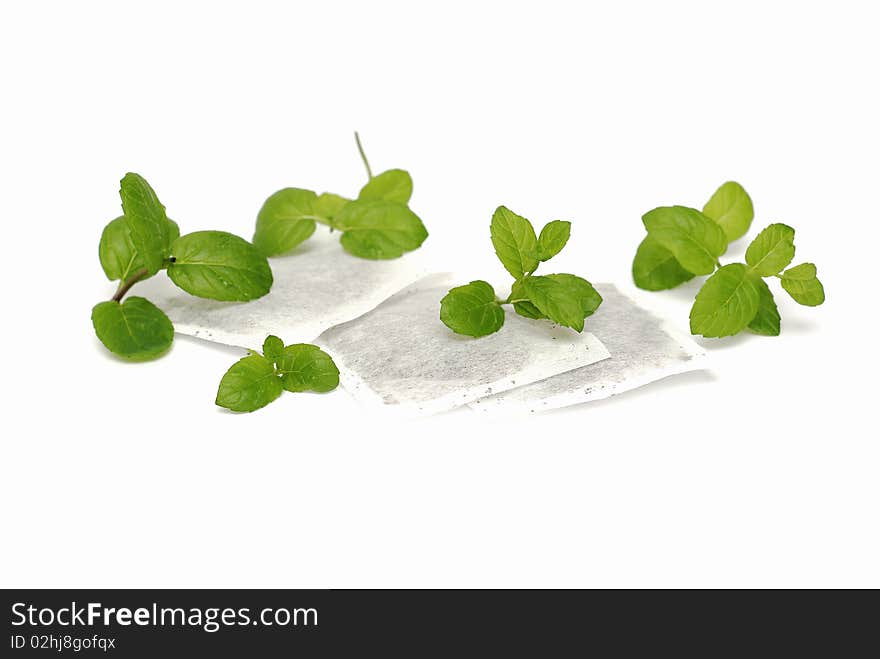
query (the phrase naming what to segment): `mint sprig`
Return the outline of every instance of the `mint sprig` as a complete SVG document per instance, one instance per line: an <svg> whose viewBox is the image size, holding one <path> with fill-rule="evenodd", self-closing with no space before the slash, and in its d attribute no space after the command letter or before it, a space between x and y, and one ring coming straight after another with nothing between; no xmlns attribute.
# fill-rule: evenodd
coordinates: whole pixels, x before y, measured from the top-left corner
<svg viewBox="0 0 880 659"><path fill-rule="evenodd" d="M308 239L315 231L318 223L341 232L341 245L349 254L368 259L392 259L421 246L428 234L421 220L408 206L414 186L409 173L400 169L391 169L374 176L358 136L355 132L356 143L368 175L368 180L354 200L332 193L318 194L311 190L300 188L285 188L274 193L265 201L258 214L253 243L266 257L286 254Z"/></svg>
<svg viewBox="0 0 880 659"><path fill-rule="evenodd" d="M254 351L231 366L221 379L215 401L218 406L237 412L251 412L264 407L279 397L284 390L292 392L330 392L339 385L339 371L331 357L318 347L310 344L296 344L285 346L280 338L270 335L264 341L262 355Z"/></svg>
<svg viewBox="0 0 880 659"><path fill-rule="evenodd" d="M690 315L690 332L707 337L731 336L747 328L758 335L779 336L781 322L777 306L765 278L779 278L783 289L799 304L815 307L825 301L824 289L816 274L816 267L809 262L787 269L795 254L795 229L782 223L771 224L759 233L746 249L745 263L720 264L718 258L726 252L729 243L746 235L754 217L752 200L740 184L730 181L719 187L701 211L683 206L661 207L647 212L642 219L648 234L638 247L632 266L633 279L639 288L655 291L673 288L699 275L710 275L696 296Z"/></svg>
<svg viewBox="0 0 880 659"><path fill-rule="evenodd" d="M268 262L250 243L232 234L220 231L200 231L181 236L178 225L167 217L164 207L147 181L138 174L127 173L120 184L123 215L111 221L103 230L99 245L99 258L106 276L112 281L119 281L116 292L109 301L98 303L91 312L95 333L109 351L127 360L140 361L156 358L166 352L173 342L174 331L170 319L156 306L142 297L123 298L135 284L165 270L173 283L192 295L216 300L245 301L261 297L270 291L273 279Z"/></svg>
<svg viewBox="0 0 880 659"><path fill-rule="evenodd" d="M603 300L599 294L587 280L571 274L534 275L539 264L549 260L563 249L570 236L571 224L566 221L553 221L544 226L538 237L530 221L500 205L493 215L490 228L491 239L499 260L514 279L509 296L505 300L498 299L490 283L478 280L451 289L441 301L440 320L456 333L473 337L482 337L496 332L503 326L505 315L502 305L511 304L518 315L533 319L548 319L579 332L583 331L585 318L595 312Z"/></svg>

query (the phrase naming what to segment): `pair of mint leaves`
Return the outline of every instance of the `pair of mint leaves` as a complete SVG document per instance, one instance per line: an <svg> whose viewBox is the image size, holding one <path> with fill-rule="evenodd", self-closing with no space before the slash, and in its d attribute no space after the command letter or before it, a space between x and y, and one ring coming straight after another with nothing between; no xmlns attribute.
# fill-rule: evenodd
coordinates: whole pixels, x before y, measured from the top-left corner
<svg viewBox="0 0 880 659"><path fill-rule="evenodd" d="M92 321L96 334L109 351L132 362L156 358L168 350L173 341L174 331L171 321L159 308L143 297L124 297L133 285L164 270L174 284L192 295L221 301L245 301L258 298L269 292L273 282L273 276L267 260L251 243L230 233L219 231L199 231L181 236L178 225L168 217L154 190L142 176L129 172L121 181L120 187L123 215L111 221L103 230L99 245L99 260L108 279L120 282L112 300L99 303L92 309Z"/></svg>
<svg viewBox="0 0 880 659"><path fill-rule="evenodd" d="M253 243L264 256L276 256L288 253L311 236L319 222L341 232L341 246L353 256L369 259L390 259L398 257L421 246L428 234L423 222L408 206L413 190L413 182L408 172L400 169L391 169L374 176L361 146L359 138L355 133L358 148L366 168L369 179L354 200L331 193L318 194L311 190L299 188L285 188L270 196L259 211Z"/></svg>
<svg viewBox="0 0 880 659"><path fill-rule="evenodd" d="M754 217L752 200L740 184L730 180L719 187L701 211L685 206L658 207L641 217L648 234L638 247L632 266L633 279L640 288L653 291L671 289L699 275L710 275L696 296L690 315L690 332L707 337L721 337L734 335L747 328L758 335L779 336L781 320L772 292L764 279L770 277L780 278L783 289L798 303L807 306L818 306L824 302L825 294L814 264L805 263L788 268L795 255L794 229L782 223L771 224L759 233L746 250L745 263L733 263L722 266L717 259L726 252L728 244L747 234Z"/></svg>
<svg viewBox="0 0 880 659"><path fill-rule="evenodd" d="M481 279L451 289L441 301L440 320L456 333L473 337L482 337L498 331L504 324L505 315L502 305L511 304L518 315L533 319L547 319L580 332L583 331L585 318L595 312L602 302L602 298L586 279L570 274L533 275L540 263L548 261L560 252L570 239L571 222L557 220L547 223L537 236L531 221L500 205L493 214L490 231L495 252L502 264L514 279L509 297L504 300L498 299L491 285Z"/></svg>
<svg viewBox="0 0 880 659"><path fill-rule="evenodd" d="M271 334L264 341L262 355L254 351L231 366L221 380L215 401L218 406L237 412L250 412L264 407L279 397L284 390L292 392L330 392L339 385L339 371L331 357L318 347L310 344L296 344L285 346L282 340Z"/></svg>

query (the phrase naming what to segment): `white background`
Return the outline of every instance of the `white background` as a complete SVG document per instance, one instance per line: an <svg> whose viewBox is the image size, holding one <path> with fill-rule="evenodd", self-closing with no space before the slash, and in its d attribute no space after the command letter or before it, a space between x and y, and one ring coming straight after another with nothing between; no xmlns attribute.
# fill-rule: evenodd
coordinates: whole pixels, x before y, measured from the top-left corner
<svg viewBox="0 0 880 659"><path fill-rule="evenodd" d="M3 220L3 433L0 466L0 584L31 586L880 586L879 455L876 427L877 327L878 45L874 2L543 3L125 3L6 3L0 11L0 184ZM432 232L424 251L440 265L504 283L487 235L491 211L501 202L540 224L551 219L573 220L572 243L554 268L629 286L631 257L643 234L640 215L654 206L675 203L701 206L719 183L735 178L753 195L757 216L750 235L774 220L797 227L797 259L817 262L829 299L822 308L802 308L781 295L783 335L707 341L714 367L604 402L524 419L489 422L466 410L410 423L365 413L341 390L325 396L289 395L252 416L227 414L212 405L218 380L241 351L179 337L169 355L153 363L132 365L110 358L92 335L90 308L113 293L97 262L97 242L104 223L119 214L118 181L127 170L145 174L183 230L224 229L250 237L257 209L268 194L288 184L353 194L365 179L350 133L359 129L375 170L404 166L416 180L412 205ZM685 327L696 285L639 297Z"/></svg>

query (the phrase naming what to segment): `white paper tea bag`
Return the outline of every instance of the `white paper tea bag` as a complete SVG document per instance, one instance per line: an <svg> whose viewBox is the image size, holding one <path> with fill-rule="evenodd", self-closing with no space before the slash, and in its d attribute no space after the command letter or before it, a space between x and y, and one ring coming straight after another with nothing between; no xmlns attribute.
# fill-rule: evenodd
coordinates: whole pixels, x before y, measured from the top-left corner
<svg viewBox="0 0 880 659"><path fill-rule="evenodd" d="M554 326L549 321L534 321L507 311L504 325L499 332L477 339L455 334L439 320L440 301L455 281L449 274L429 276L397 294L357 320L332 328L320 336L316 342L332 355L341 373L341 382L357 399L379 403L407 414L432 414L452 409L498 391L503 391L608 358L609 354L598 340L588 332L579 334L567 328Z"/></svg>
<svg viewBox="0 0 880 659"><path fill-rule="evenodd" d="M636 303L611 284L602 284L595 286L603 298L603 303L594 315L587 319L586 327L598 337L612 354L610 359L477 401L470 406L478 411L503 413L524 412L538 412L606 398L618 393L628 391L665 377L705 367L705 351L691 339L670 327L667 323Z"/></svg>
<svg viewBox="0 0 880 659"><path fill-rule="evenodd" d="M177 332L224 344L259 349L268 334L275 334L287 343L310 342L328 328L359 317L424 274L417 251L397 259L385 260L362 259L345 252L339 243L339 234L325 232L319 229L313 236L290 254L270 259L274 280L271 291L262 298L247 302L221 302L194 297L178 289L165 277L155 277L137 288L169 316Z"/></svg>

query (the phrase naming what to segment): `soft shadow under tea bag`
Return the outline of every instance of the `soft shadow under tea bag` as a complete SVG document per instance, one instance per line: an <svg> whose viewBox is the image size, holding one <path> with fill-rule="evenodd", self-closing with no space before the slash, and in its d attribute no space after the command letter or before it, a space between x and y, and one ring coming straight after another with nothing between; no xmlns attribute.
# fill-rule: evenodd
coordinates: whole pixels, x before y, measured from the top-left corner
<svg viewBox="0 0 880 659"><path fill-rule="evenodd" d="M638 305L610 283L595 286L603 298L603 303L593 316L587 318L586 327L598 337L612 354L610 359L477 401L471 405L472 409L489 412L509 413L514 412L538 412L606 398L618 393L628 391L665 377L705 367L705 351L691 339L668 326L666 322Z"/></svg>
<svg viewBox="0 0 880 659"><path fill-rule="evenodd" d="M357 399L376 402L409 414L432 414L452 409L498 391L503 391L608 358L609 354L602 344L589 332L580 333L543 321L529 320L507 310L504 325L497 333L476 339L455 334L439 320L440 301L453 284L450 275L431 275L392 297L364 316L326 331L316 342L332 355L341 373L341 382Z"/></svg>
<svg viewBox="0 0 880 659"><path fill-rule="evenodd" d="M320 230L289 255L269 259L274 279L271 291L262 298L247 302L221 302L194 297L178 289L165 277L152 278L138 288L170 317L177 332L220 343L258 349L268 334L279 335L287 344L312 341L326 329L359 317L424 274L416 252L389 260L373 260L358 258L344 251L339 242L338 234L326 233Z"/></svg>

